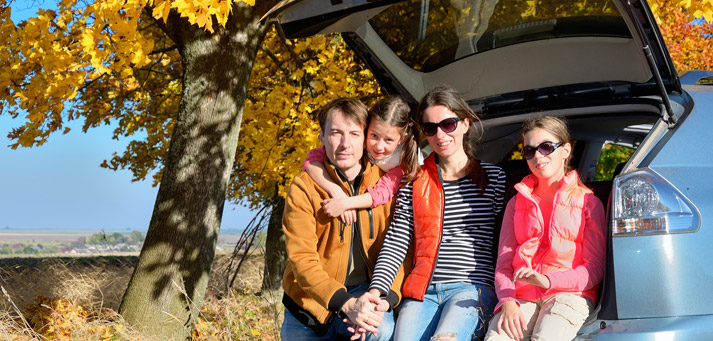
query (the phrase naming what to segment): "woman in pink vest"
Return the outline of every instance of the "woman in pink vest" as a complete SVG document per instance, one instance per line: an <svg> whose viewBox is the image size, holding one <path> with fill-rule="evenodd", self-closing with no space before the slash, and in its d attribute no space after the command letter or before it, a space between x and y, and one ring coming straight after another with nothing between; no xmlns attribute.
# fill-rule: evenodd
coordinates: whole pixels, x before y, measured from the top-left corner
<svg viewBox="0 0 713 341"><path fill-rule="evenodd" d="M541 340L572 340L592 310L597 298L597 288L603 276L605 259L605 216L601 201L579 179L577 171L568 169L572 146L565 120L551 116L541 116L529 120L523 124L522 153L532 173L515 186L518 194L509 201L504 214L495 274L495 289L499 301L495 308L495 315L490 322L486 340L536 339Z"/></svg>

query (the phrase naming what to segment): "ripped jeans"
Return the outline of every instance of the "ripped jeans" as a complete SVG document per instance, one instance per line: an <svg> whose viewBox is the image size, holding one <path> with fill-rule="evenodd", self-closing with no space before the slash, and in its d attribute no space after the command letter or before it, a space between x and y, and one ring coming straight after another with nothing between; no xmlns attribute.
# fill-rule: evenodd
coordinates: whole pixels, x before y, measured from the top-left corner
<svg viewBox="0 0 713 341"><path fill-rule="evenodd" d="M475 339L476 335L484 332L488 320L497 301L493 288L489 286L462 282L455 283L436 283L428 286L423 302L409 298L404 299L399 312L394 333L394 340L421 340L428 341L433 336L445 340L458 340L468 341Z"/></svg>
<svg viewBox="0 0 713 341"><path fill-rule="evenodd" d="M558 293L543 300L529 301L518 299L521 310L527 323L527 328L524 332L524 340L572 340L575 336L593 309L593 303L583 296L565 293ZM491 319L486 337L488 341L513 340L504 333L498 334L497 329L498 321L502 310Z"/></svg>

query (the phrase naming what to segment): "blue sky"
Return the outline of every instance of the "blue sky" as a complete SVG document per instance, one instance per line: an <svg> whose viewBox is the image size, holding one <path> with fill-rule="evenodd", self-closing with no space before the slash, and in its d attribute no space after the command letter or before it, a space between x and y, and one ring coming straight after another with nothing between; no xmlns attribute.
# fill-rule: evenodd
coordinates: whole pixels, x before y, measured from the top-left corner
<svg viewBox="0 0 713 341"><path fill-rule="evenodd" d="M150 220L158 188L151 187L151 178L140 182L131 182L131 172L127 170L113 171L99 167L103 160L111 158L113 152L122 153L130 140L124 139L118 141L111 138L114 127L106 126L90 129L86 134L81 131L82 121L72 121L68 125L72 130L66 135L59 133L51 135L47 143L40 147L11 149L7 146L12 142L6 137L10 130L23 124L25 118L21 115L14 119L4 113L0 118L0 229L13 228L122 230L129 229L146 230ZM223 218L222 229L243 229L254 215L249 209L226 202ZM36 13L36 9L21 1L14 1L12 19L16 23ZM38 2L40 7L55 5L53 1Z"/></svg>

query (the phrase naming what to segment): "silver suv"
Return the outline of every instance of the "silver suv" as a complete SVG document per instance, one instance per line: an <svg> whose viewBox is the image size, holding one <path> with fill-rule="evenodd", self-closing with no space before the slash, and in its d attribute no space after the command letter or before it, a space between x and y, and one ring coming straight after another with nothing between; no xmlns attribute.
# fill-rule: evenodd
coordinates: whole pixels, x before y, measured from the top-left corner
<svg viewBox="0 0 713 341"><path fill-rule="evenodd" d="M479 159L503 166L513 184L529 172L519 155L520 124L533 113L553 113L566 116L575 142L573 166L604 203L609 219L606 275L597 309L580 331L579 339L709 339L713 334L713 222L713 148L708 144L713 128L713 85L694 85L712 73L699 72L678 76L647 3L635 0L581 1L413 0L405 1L333 0L285 0L267 15L278 20L289 37L341 31L346 42L367 62L386 93L397 93L415 102L434 85L445 83L459 89L482 118L485 133L478 140Z"/></svg>

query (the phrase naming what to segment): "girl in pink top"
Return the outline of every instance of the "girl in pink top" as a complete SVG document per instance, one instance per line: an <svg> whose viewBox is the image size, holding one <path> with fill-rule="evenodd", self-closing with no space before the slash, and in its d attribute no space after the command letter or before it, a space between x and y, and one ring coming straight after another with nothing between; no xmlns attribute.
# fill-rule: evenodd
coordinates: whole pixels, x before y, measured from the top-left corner
<svg viewBox="0 0 713 341"><path fill-rule="evenodd" d="M415 177L419 170L419 155L417 131L409 119L410 107L400 96L388 96L375 104L369 111L367 126L366 149L370 160L386 173L380 179L374 187L368 188L368 193L357 196L348 196L340 187L330 180L323 166L324 156L324 147L315 148L310 151L303 165L304 170L323 188L330 194L331 198L324 201L324 211L332 217L340 217L345 224L352 224L356 219L355 209L375 207L390 201L397 192L402 183L407 183Z"/></svg>
<svg viewBox="0 0 713 341"><path fill-rule="evenodd" d="M547 340L572 340L592 310L597 297L597 288L603 276L605 257L605 217L602 203L579 179L577 172L568 168L572 147L568 130L564 120L550 115L529 119L523 126L522 153L532 173L515 186L518 194L510 200L506 208L501 230L498 256L495 273L495 290L499 300L495 308L496 314L490 322L486 340L538 339Z"/></svg>

